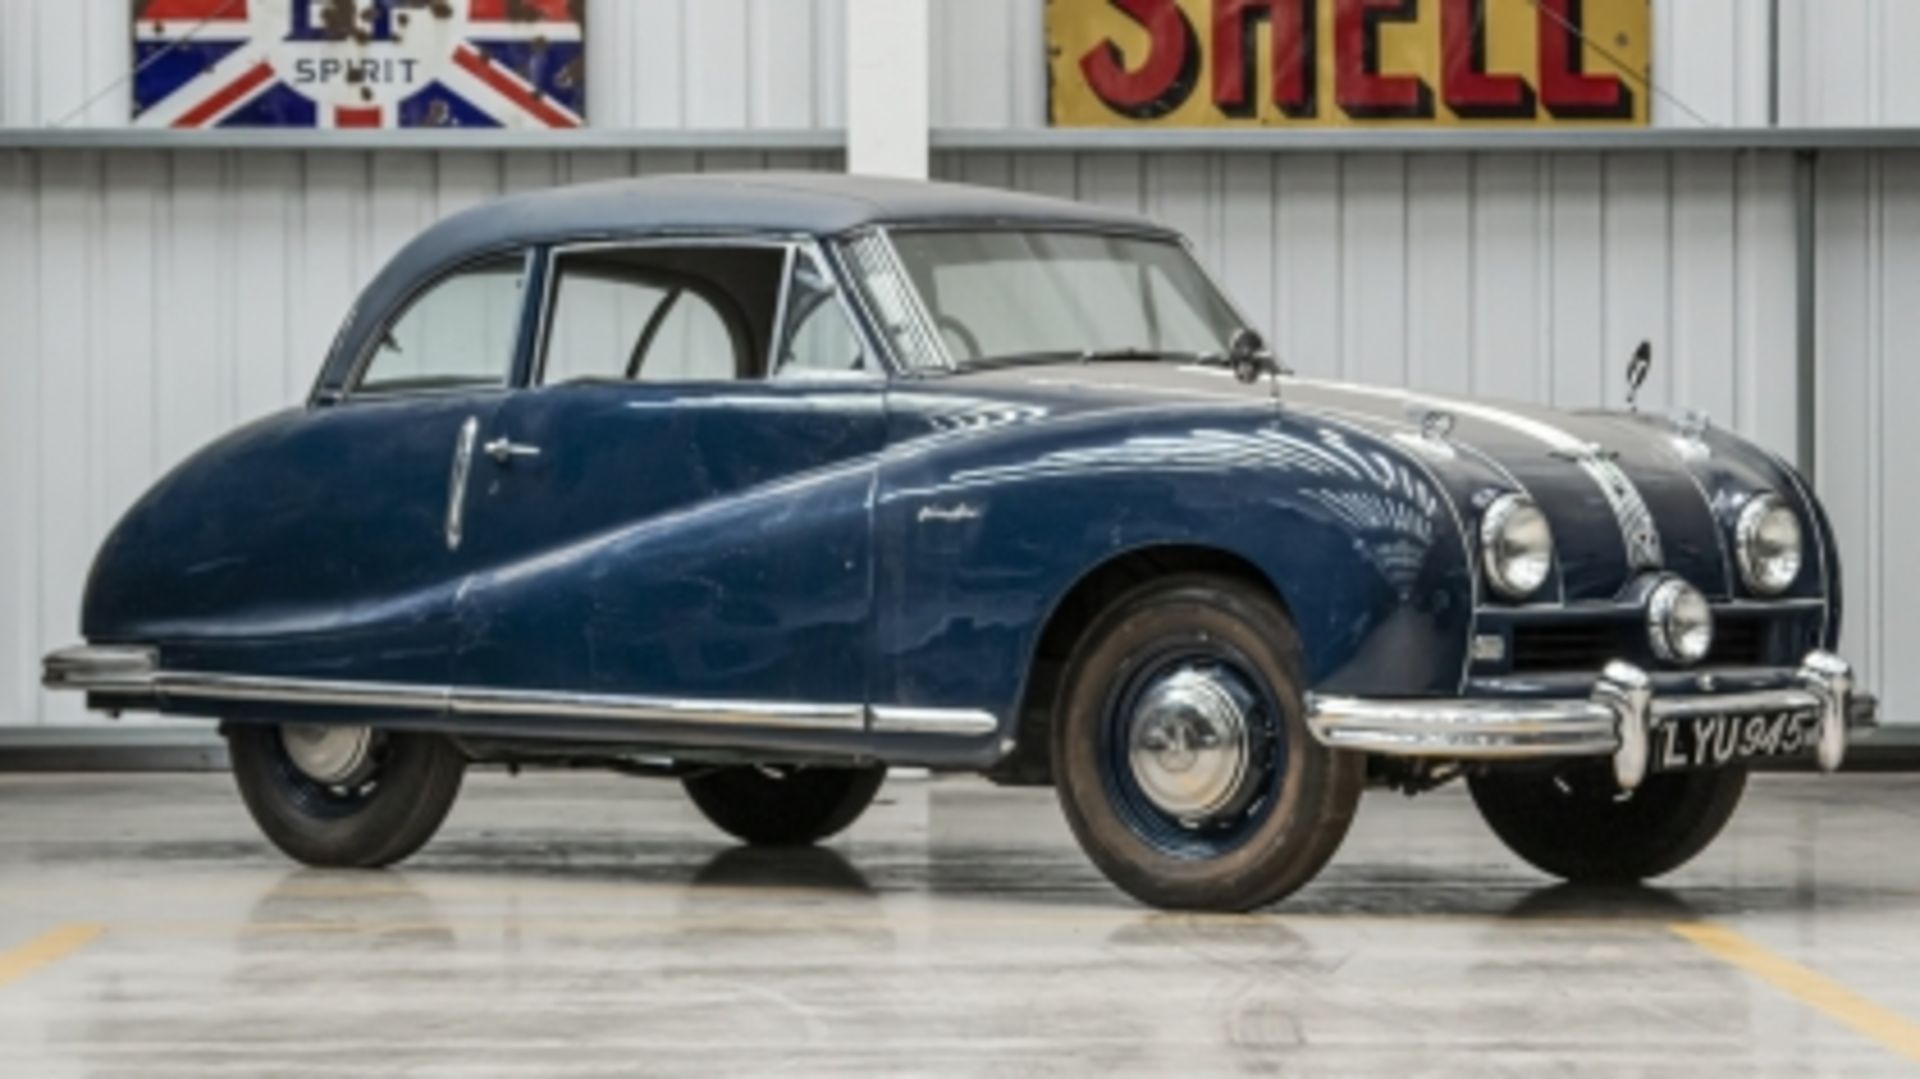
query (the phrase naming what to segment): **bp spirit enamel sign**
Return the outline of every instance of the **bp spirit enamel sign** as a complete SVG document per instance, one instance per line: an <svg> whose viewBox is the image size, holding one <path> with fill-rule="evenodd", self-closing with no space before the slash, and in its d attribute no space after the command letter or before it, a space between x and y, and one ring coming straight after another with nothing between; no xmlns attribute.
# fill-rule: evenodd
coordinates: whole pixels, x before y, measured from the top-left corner
<svg viewBox="0 0 1920 1079"><path fill-rule="evenodd" d="M183 128L236 127L366 128L407 127L574 127L585 119L583 0L136 0L133 6L135 124Z"/></svg>

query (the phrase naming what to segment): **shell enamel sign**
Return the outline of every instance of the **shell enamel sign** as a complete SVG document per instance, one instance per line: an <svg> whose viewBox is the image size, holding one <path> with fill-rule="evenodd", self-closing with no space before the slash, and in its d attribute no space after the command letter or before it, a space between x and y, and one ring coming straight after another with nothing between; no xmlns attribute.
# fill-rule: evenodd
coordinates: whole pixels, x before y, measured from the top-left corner
<svg viewBox="0 0 1920 1079"><path fill-rule="evenodd" d="M1047 26L1051 71L1050 119L1058 126L1262 126L1647 124L1651 0L1048 0Z"/></svg>

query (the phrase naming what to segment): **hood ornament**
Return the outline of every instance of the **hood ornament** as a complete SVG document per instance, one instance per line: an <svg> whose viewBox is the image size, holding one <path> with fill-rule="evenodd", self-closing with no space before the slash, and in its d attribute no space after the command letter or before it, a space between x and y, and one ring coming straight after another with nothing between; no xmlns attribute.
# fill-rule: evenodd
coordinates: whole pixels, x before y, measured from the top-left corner
<svg viewBox="0 0 1920 1079"><path fill-rule="evenodd" d="M1637 395L1649 375L1652 362L1652 351L1650 341L1643 340L1635 351L1627 367L1626 376L1628 385L1627 404L1629 411L1637 412Z"/></svg>

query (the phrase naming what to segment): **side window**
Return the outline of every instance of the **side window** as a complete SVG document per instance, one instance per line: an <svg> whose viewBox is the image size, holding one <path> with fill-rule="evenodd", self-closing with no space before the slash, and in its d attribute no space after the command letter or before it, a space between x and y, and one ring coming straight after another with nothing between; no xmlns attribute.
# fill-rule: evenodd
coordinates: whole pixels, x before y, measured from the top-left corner
<svg viewBox="0 0 1920 1079"><path fill-rule="evenodd" d="M504 384L512 364L524 293L524 258L518 254L486 260L461 269L435 283L411 301L378 341L356 387L360 391L390 392Z"/></svg>
<svg viewBox="0 0 1920 1079"><path fill-rule="evenodd" d="M848 317L832 280L815 262L811 254L803 251L796 256L787 301L787 313L775 376L860 372L868 369L860 337Z"/></svg>
<svg viewBox="0 0 1920 1079"><path fill-rule="evenodd" d="M778 283L779 251L644 247L563 253L556 262L541 381L547 385L584 379L669 382L730 380L758 376L772 319L769 313L756 322L750 313L769 308Z"/></svg>

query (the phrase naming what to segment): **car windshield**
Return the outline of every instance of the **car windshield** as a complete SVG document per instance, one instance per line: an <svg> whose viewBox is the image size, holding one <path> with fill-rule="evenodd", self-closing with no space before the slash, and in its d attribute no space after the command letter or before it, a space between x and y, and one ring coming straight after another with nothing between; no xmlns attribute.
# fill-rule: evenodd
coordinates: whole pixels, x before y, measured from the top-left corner
<svg viewBox="0 0 1920 1079"><path fill-rule="evenodd" d="M970 231L902 230L891 233L893 249L911 285L911 299L891 276L887 260L856 242L851 259L903 356L913 365L973 367L1080 359L1215 358L1225 355L1241 321L1182 245L1169 240L1087 232L1024 230Z"/></svg>

